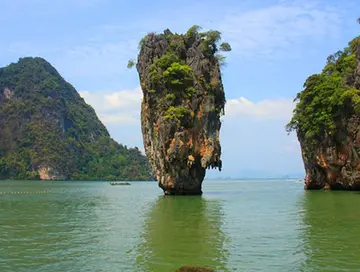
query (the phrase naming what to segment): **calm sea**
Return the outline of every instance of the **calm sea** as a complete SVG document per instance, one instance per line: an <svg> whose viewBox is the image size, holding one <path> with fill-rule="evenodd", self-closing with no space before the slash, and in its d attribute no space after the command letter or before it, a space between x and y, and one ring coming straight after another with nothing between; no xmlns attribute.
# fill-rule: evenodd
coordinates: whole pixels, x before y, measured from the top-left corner
<svg viewBox="0 0 360 272"><path fill-rule="evenodd" d="M203 187L204 195L200 197L164 197L155 182L132 182L130 186L112 186L106 182L44 182L0 181L0 271L52 271L142 271L171 272L183 265L196 265L210 267L219 271L264 271L268 272L297 271L360 271L360 194L356 192L304 192L302 184L292 180L242 180L238 181L205 181Z"/></svg>

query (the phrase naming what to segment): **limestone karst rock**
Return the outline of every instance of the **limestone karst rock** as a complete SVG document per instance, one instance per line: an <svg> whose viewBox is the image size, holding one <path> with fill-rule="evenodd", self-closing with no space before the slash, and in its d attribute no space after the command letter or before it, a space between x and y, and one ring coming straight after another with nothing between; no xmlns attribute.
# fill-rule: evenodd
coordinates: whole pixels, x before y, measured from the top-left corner
<svg viewBox="0 0 360 272"><path fill-rule="evenodd" d="M217 168L221 169L222 163L220 158L221 150L219 135L221 124L220 117L224 112L225 96L221 78L220 67L224 57L218 54L218 50L231 51L229 44L225 43L218 45L220 38L220 31L210 31L203 33L198 32L199 28L195 25L185 35L173 34L170 30L166 30L161 34L149 34L140 42L140 50L136 67L139 74L143 96L141 115L141 122L145 151L159 185L163 189L165 194L177 195L182 194L194 195L202 193L201 187L207 168Z"/></svg>
<svg viewBox="0 0 360 272"><path fill-rule="evenodd" d="M148 180L152 178L150 168L146 158L137 148L128 148L118 143L111 138L106 128L98 118L93 108L89 106L70 83L66 82L54 67L43 58L27 57L0 69L0 179L53 180Z"/></svg>
<svg viewBox="0 0 360 272"><path fill-rule="evenodd" d="M310 76L305 83L305 89L297 95L298 102L292 119L288 125L288 130L296 130L301 147L306 174L305 189L327 189L360 190L360 184L360 60L360 36L350 42L348 47L328 57L328 61L322 73Z"/></svg>

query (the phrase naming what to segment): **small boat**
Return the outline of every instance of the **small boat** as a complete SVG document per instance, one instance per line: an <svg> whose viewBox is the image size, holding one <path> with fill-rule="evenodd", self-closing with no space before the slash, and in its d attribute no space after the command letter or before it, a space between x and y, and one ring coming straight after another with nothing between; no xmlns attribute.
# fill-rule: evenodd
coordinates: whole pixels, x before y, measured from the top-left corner
<svg viewBox="0 0 360 272"><path fill-rule="evenodd" d="M300 179L296 182L298 183L302 183L303 181L304 180Z"/></svg>
<svg viewBox="0 0 360 272"><path fill-rule="evenodd" d="M130 183L126 182L110 182L110 184L114 186L115 185L132 185Z"/></svg>

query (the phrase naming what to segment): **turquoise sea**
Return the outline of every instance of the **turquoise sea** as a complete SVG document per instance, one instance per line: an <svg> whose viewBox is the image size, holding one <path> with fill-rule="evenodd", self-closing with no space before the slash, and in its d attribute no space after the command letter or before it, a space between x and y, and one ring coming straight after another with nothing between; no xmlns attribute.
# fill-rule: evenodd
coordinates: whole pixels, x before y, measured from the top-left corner
<svg viewBox="0 0 360 272"><path fill-rule="evenodd" d="M131 186L112 186L106 182L56 182L0 181L0 271L53 271L142 271L171 272L183 265L196 265L209 267L219 271L313 271L319 272L360 271L359 227L360 223L360 193L354 192L303 191L303 184L292 180L230 180L214 181L206 180L203 187L204 196L193 197L182 196L174 197L164 196L155 182L131 182Z"/></svg>

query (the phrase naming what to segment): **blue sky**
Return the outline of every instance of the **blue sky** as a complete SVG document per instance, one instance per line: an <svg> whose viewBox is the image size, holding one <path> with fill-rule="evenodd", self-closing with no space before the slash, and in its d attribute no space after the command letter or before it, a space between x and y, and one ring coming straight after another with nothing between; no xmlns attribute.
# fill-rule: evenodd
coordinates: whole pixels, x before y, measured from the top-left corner
<svg viewBox="0 0 360 272"><path fill-rule="evenodd" d="M143 146L139 118L141 95L137 72L126 68L128 59L136 58L138 41L149 32L160 32L167 28L175 32L184 32L193 24L201 25L205 30L216 29L221 31L223 39L232 45L233 50L227 54L227 65L223 70L223 81L228 101L221 134L224 167L222 172L210 171L207 177L236 177L248 175L258 176L304 172L299 145L294 134L288 136L283 128L290 118L293 106L292 99L301 89L306 78L313 73L321 71L327 56L346 46L348 41L360 33L356 19L360 16L357 0L309 0L293 1L281 0L221 1L205 0L162 1L84 0L0 0L0 37L0 66L5 66L23 56L41 56L48 60L80 93L88 103L93 106L114 139L129 146Z"/></svg>

